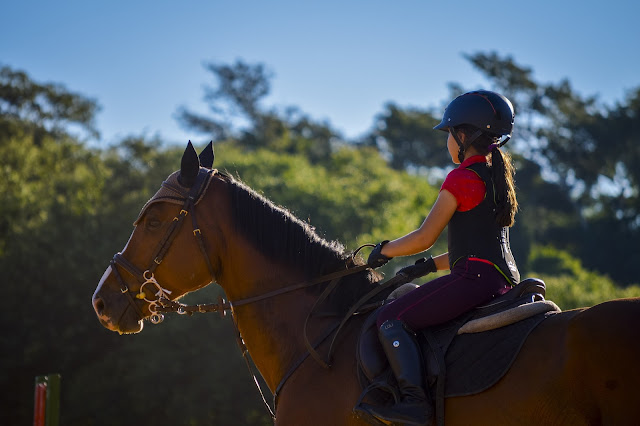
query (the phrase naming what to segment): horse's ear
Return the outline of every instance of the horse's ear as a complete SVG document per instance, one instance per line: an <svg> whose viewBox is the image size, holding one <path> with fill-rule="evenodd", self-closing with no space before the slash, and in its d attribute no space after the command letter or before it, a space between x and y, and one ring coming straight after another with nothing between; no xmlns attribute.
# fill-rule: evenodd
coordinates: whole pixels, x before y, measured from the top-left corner
<svg viewBox="0 0 640 426"><path fill-rule="evenodd" d="M199 155L200 165L208 169L212 169L214 160L214 155L213 144L211 140L210 142L203 150Z"/></svg>
<svg viewBox="0 0 640 426"><path fill-rule="evenodd" d="M189 141L182 158L181 163L181 167L180 174L178 178L179 182L182 186L189 187L193 186L194 183L199 172L200 165L198 156L190 140Z"/></svg>

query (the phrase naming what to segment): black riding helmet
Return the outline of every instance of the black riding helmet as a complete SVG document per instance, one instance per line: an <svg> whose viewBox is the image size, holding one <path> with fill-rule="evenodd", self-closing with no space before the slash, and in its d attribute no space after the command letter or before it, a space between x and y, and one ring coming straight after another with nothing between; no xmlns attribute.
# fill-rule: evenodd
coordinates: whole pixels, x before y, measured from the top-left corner
<svg viewBox="0 0 640 426"><path fill-rule="evenodd" d="M448 132L450 127L455 127L465 124L473 126L482 131L498 137L506 135L510 136L513 130L514 118L514 110L510 101L505 97L495 92L483 90L478 90L465 93L457 97L447 106L441 123L434 127L434 129L446 131Z"/></svg>
<svg viewBox="0 0 640 426"><path fill-rule="evenodd" d="M507 136L497 146L503 146L511 137L514 121L514 110L510 101L505 97L495 92L484 90L478 90L465 93L455 98L447 107L442 120L434 129L441 130L447 132L461 125L469 125L474 127L478 130L467 140L467 147L483 133L496 137ZM458 156L461 162L466 148L455 132L451 132L460 148Z"/></svg>

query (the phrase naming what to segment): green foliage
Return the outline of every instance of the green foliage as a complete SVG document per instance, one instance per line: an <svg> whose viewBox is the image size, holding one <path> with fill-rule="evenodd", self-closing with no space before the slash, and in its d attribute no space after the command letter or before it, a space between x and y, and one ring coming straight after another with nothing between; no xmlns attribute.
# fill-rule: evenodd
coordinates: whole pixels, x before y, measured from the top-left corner
<svg viewBox="0 0 640 426"><path fill-rule="evenodd" d="M149 327L138 337L120 337L101 328L88 300L111 255L123 247L140 207L157 189L161 181L179 165L182 148L162 148L160 142L131 137L104 151L92 151L72 139L44 138L37 146L31 137L6 140L0 147L4 159L1 184L3 229L0 266L9 285L4 293L9 300L27 301L0 312L2 323L13 330L29 330L3 337L1 364L11 368L0 384L6 388L18 383L15 393L5 399L2 411L10 423L26 423L30 415L31 377L46 371L60 372L63 377L63 423L73 425L101 425L148 422L178 424L268 424L268 417L245 370L229 324L214 317L170 318L160 327ZM352 245L401 234L418 225L434 199L437 191L418 179L390 169L374 150L341 149L331 158L330 167L313 164L303 155L278 155L262 149L250 154L230 144L221 144L216 149L221 165L242 175L247 182L319 226L321 233ZM216 299L215 287L193 296L198 301ZM164 407L161 412L149 410L149 399ZM238 413L246 413L246 419L238 419ZM176 386L189 391L174 392Z"/></svg>
<svg viewBox="0 0 640 426"><path fill-rule="evenodd" d="M229 323L213 317L171 319L161 327L149 327L137 337L122 337L103 329L97 321L90 303L90 297L111 256L122 247L131 231L131 224L143 204L157 189L160 183L179 163L181 150L160 148L157 141L130 138L104 152L89 150L75 140L45 137L36 145L31 137L6 139L0 146L3 163L0 182L0 210L2 221L0 268L3 272L4 296L15 303L0 312L0 322L13 332L2 336L0 364L5 372L0 379L0 387L15 390L4 398L0 411L3 424L27 424L32 413L33 376L46 372L62 373L62 423L70 425L103 425L136 423L181 424L231 424L238 419L238 413L247 413L245 424L264 425L265 414L251 380L237 380L236 374L246 375ZM217 289L213 287L202 295L207 300L215 299ZM150 409L149 401L164 409ZM191 391L175 392L176 387Z"/></svg>
<svg viewBox="0 0 640 426"><path fill-rule="evenodd" d="M398 170L405 170L411 167L444 167L450 164L451 160L446 147L446 134L432 129L440 122L442 113L414 108L402 108L392 103L387 103L385 107L385 111L376 117L377 124L375 129L367 139L366 144L378 147L384 153L389 156L391 166Z"/></svg>
<svg viewBox="0 0 640 426"><path fill-rule="evenodd" d="M31 136L11 138L0 142L0 155L3 159L0 181L0 212L2 232L0 236L0 268L3 272L3 289L6 300L12 301L11 307L0 311L0 322L14 333L3 336L0 363L6 373L2 378L1 387L15 389L8 397L8 405L20 407L22 417L27 413L32 390L26 378L54 367L65 369L74 361L82 358L85 351L81 343L86 336L86 326L76 321L75 315L89 316L91 309L87 304L87 287L82 285L87 279L92 266L100 257L100 241L96 227L104 179L107 173L98 154L83 148L71 139L54 140L46 135L37 145ZM64 351L52 350L60 340L66 344Z"/></svg>
<svg viewBox="0 0 640 426"><path fill-rule="evenodd" d="M554 197L547 197L542 208L550 214L541 215L546 227L534 220L526 224L528 234L545 236L537 240L569 251L580 257L584 263L624 284L637 282L637 276L633 266L640 257L637 241L640 236L640 170L637 166L640 159L640 133L640 89L630 90L625 100L609 106L601 104L596 96L584 96L576 92L567 79L551 83L535 81L532 68L518 65L513 57L479 52L466 58L495 85L495 89L507 95L513 102L516 109L514 140L509 146L530 161L534 161L545 174L552 177L536 189L567 195L556 197L560 204L556 204ZM536 188L531 180L536 175L523 176L517 172L516 177L518 189L525 188L525 194Z"/></svg>
<svg viewBox="0 0 640 426"><path fill-rule="evenodd" d="M208 134L218 141L233 136L235 128L230 124L233 118L240 118L248 120L251 127L256 128L261 126L264 113L261 111L260 102L270 91L269 79L271 75L263 64L252 65L239 60L234 65L211 63L206 64L207 70L213 74L215 86L206 86L204 100L209 103L210 114L205 116L191 112L184 108L179 111L178 118L182 125L190 129Z"/></svg>
<svg viewBox="0 0 640 426"><path fill-rule="evenodd" d="M92 136L97 137L98 133L94 123L94 118L99 108L96 102L79 94L71 92L61 85L57 84L43 84L35 82L24 72L4 66L0 69L0 134L7 135L18 129L15 125L16 120L21 123L20 129L30 128L37 134L44 132L64 135L70 125L78 125Z"/></svg>
<svg viewBox="0 0 640 426"><path fill-rule="evenodd" d="M288 107L283 113L273 109L267 109L260 103L269 92L271 74L263 64L248 64L240 60L232 65L210 63L206 65L207 70L213 74L215 85L206 87L204 99L209 105L210 115L204 116L182 108L178 111L178 119L182 126L190 130L205 134L217 141L232 139L246 150L269 149L275 152L306 155L313 163L328 160L332 151L332 145L339 139L337 133L326 123L318 123L294 107Z"/></svg>
<svg viewBox="0 0 640 426"><path fill-rule="evenodd" d="M313 165L304 155L284 155L265 150L259 150L250 155L230 143L215 147L220 161L215 167L226 169L277 203L284 206L317 228L320 235L332 240L336 239L355 249L359 245L398 237L420 226L437 196L437 190L420 178L390 169L374 149L357 149L344 147L332 155L326 165Z"/></svg>
<svg viewBox="0 0 640 426"><path fill-rule="evenodd" d="M640 297L640 285L635 285L624 288L617 287L610 278L584 269L580 261L568 253L549 246L534 246L529 261L529 268L532 276L538 276L545 281L547 288L547 299L552 300L564 310L591 306L611 299L635 297Z"/></svg>
<svg viewBox="0 0 640 426"><path fill-rule="evenodd" d="M23 265L30 273L34 273L26 262L32 261L44 251L34 244L37 240L47 248L55 247L68 231L80 234L83 230L66 228L75 220L96 214L101 200L101 191L107 171L101 162L97 153L84 149L74 141L67 139L58 141L46 136L37 146L30 137L16 137L0 142L0 155L3 159L0 181L0 254L4 259L11 258L11 265ZM33 253L28 260L14 255L16 252ZM41 260L48 263L46 258Z"/></svg>

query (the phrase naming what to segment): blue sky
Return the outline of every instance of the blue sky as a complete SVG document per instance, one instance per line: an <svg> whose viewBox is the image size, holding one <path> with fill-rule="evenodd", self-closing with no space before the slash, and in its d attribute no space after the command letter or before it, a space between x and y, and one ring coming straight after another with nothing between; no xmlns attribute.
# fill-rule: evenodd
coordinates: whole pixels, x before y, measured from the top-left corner
<svg viewBox="0 0 640 426"><path fill-rule="evenodd" d="M638 1L469 1L348 1L307 2L284 0L243 1L164 1L160 0L66 1L21 0L4 2L0 8L0 63L28 72L35 81L63 83L68 89L96 99L102 107L96 122L102 135L100 143L111 143L129 135L159 136L168 142L199 141L207 137L182 130L173 116L180 105L203 114L207 109L202 99L204 85L214 82L203 66L204 62L234 63L238 58L250 63L264 63L274 75L266 105L280 107L295 105L315 119L326 120L349 139L368 131L388 100L403 106L429 107L447 104L448 82L457 82L469 89L487 85L462 54L493 51L514 57L517 63L531 67L537 81L556 82L566 77L582 95L597 95L604 104L622 100L628 90L640 86L640 26L637 21L640 11Z"/></svg>

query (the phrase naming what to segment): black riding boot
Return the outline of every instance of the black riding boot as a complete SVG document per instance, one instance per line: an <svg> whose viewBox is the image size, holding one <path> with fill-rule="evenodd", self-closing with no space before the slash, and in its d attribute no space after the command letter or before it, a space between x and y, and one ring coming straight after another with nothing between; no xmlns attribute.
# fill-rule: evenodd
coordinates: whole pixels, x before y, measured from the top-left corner
<svg viewBox="0 0 640 426"><path fill-rule="evenodd" d="M387 320L382 325L379 331L379 338L399 387L401 400L393 406L374 406L367 404L362 404L357 408L383 421L411 425L425 426L432 424L433 410L432 404L423 387L424 377L420 350L411 332L406 329L400 320Z"/></svg>

